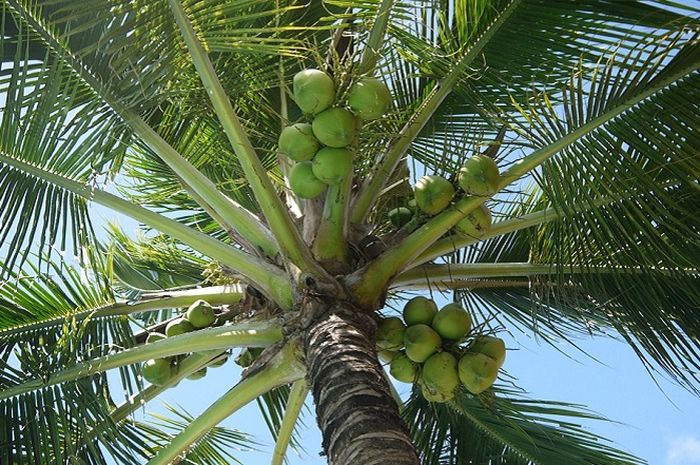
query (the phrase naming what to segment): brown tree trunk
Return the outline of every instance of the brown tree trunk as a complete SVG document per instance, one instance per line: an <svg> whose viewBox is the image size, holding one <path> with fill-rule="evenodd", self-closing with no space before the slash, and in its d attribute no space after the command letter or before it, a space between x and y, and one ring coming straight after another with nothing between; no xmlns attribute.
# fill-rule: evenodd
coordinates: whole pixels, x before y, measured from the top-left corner
<svg viewBox="0 0 700 465"><path fill-rule="evenodd" d="M405 424L399 415L397 404L391 396L390 389L376 355L375 342L376 323L370 315L358 313L342 307L332 308L317 318L306 331L305 346L309 383L315 402L317 419L323 438L323 449L330 465L421 465Z"/></svg>

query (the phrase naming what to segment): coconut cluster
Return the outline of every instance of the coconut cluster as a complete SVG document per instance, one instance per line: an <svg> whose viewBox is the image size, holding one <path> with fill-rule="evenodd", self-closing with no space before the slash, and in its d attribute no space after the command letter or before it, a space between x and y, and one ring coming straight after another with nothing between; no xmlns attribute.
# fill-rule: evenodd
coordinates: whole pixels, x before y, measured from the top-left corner
<svg viewBox="0 0 700 465"><path fill-rule="evenodd" d="M398 228L404 227L412 222L416 223L420 216L433 216L439 214L451 204L456 194L461 190L463 195L478 196L491 196L497 192L501 177L495 160L485 154L476 154L465 162L459 171L457 178L457 187L446 178L436 175L427 175L420 178L414 186L414 197L408 205L392 209L388 213L388 218L392 225ZM455 232L467 237L482 237L489 229L492 222L491 211L483 204L478 208L467 215L455 225Z"/></svg>
<svg viewBox="0 0 700 465"><path fill-rule="evenodd" d="M383 318L378 324L377 343L380 357L389 363L391 375L399 381L417 384L426 400L433 402L446 402L452 399L461 383L470 393L478 394L489 388L496 379L498 371L505 361L505 344L500 338L483 335L470 336L472 321L467 311L456 303L449 304L438 310L436 303L430 299L420 296L409 300L403 310L403 320L398 317Z"/></svg>
<svg viewBox="0 0 700 465"><path fill-rule="evenodd" d="M149 343L212 326L215 322L216 315L211 305L201 298L189 306L182 316L169 322L165 329L165 334L157 332L150 332L145 342ZM164 384L177 373L180 356L147 360L142 367L143 378L152 384L160 386ZM205 376L207 368L205 367L187 376L188 379L196 380ZM208 366L217 367L223 365L229 357L221 357Z"/></svg>
<svg viewBox="0 0 700 465"><path fill-rule="evenodd" d="M309 116L310 122L301 122L290 125L283 129L279 137L278 146L280 152L296 162L289 173L290 188L299 198L312 199L323 193L328 185L340 184L352 171L353 154L350 146L358 134L361 122L376 119L383 115L391 102L391 96L387 87L379 79L368 77L362 78L351 87L344 103L336 98L336 85L329 75L319 69L306 69L296 74L293 79L293 97L302 112Z"/></svg>

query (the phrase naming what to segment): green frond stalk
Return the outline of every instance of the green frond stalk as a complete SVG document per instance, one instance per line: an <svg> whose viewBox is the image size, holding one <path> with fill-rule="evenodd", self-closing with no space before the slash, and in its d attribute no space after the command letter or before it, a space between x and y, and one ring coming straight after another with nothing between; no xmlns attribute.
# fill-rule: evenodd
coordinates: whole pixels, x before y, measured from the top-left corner
<svg viewBox="0 0 700 465"><path fill-rule="evenodd" d="M153 130L142 118L119 102L117 98L110 93L98 79L93 76L71 52L68 46L54 35L33 12L16 0L8 0L8 4L35 32L39 34L60 59L67 63L95 93L98 97L105 101L123 120L181 179L186 190L197 200L203 202L200 206L225 222L222 226L229 230L234 230L248 241L257 246L269 256L274 257L278 252L278 248L269 232L255 215L220 192L213 183L193 166Z"/></svg>
<svg viewBox="0 0 700 465"><path fill-rule="evenodd" d="M174 438L149 461L147 465L168 465L177 457L219 423L253 400L278 386L294 382L303 378L305 374L304 366L298 359L298 344L291 340L260 370L245 378L229 391L216 401Z"/></svg>
<svg viewBox="0 0 700 465"><path fill-rule="evenodd" d="M564 264L503 263L468 263L464 264L446 264L424 265L400 274L392 283L393 288L405 288L426 287L431 284L440 287L442 282L448 287L455 282L466 279L491 278L526 277L537 275L549 275L560 274L567 275L585 273L644 273L643 269L635 267L605 266L572 266ZM694 274L700 273L700 270L691 270L685 269L682 271ZM660 273L671 272L672 270L658 269Z"/></svg>
<svg viewBox="0 0 700 465"><path fill-rule="evenodd" d="M220 305L234 305L240 303L245 296L245 288L241 285L225 285L204 288L143 294L138 300L117 302L100 308L79 311L75 313L26 324L9 329L0 330L0 337L33 330L55 326L61 324L67 319L74 319L78 321L88 318L97 318L111 316L126 315L160 309L186 307L198 300L202 299L215 306Z"/></svg>
<svg viewBox="0 0 700 465"><path fill-rule="evenodd" d="M80 183L55 174L0 153L0 162L4 163L84 198L95 202L139 221L180 241L205 255L215 258L252 281L264 293L269 296L283 308L289 310L292 306L292 291L288 276L283 270L269 263L217 240L205 234L183 225L173 220L101 190L88 187Z"/></svg>
<svg viewBox="0 0 700 465"><path fill-rule="evenodd" d="M356 223L364 222L385 185L414 140L445 99L464 76L465 70L478 58L485 47L520 4L522 0L513 0L479 39L460 58L453 66L447 75L438 82L399 133L387 146L384 153L376 160L377 169L367 178L353 204L351 222Z"/></svg>
<svg viewBox="0 0 700 465"><path fill-rule="evenodd" d="M187 377L206 366L211 361L219 355L223 354L225 351L217 350L209 351L191 354L178 364L178 368L177 373L170 378L167 382L161 385L151 385L131 397L112 411L111 416L112 421L116 424L120 423L125 420L137 410L142 407L168 389L174 386ZM103 424L87 432L80 442L86 444L91 441L105 429L109 425Z"/></svg>
<svg viewBox="0 0 700 465"><path fill-rule="evenodd" d="M187 377L205 367L218 356L226 352L221 350L213 350L209 351L201 352L191 354L179 363L177 373L163 385L151 385L133 396L128 400L119 406L112 412L111 417L115 423L119 423L129 417L132 413L146 404L168 389L174 386Z"/></svg>
<svg viewBox="0 0 700 465"><path fill-rule="evenodd" d="M357 71L358 75L372 74L379 58L385 36L391 10L394 4L394 0L383 0L378 9L376 18L373 24L359 65Z"/></svg>
<svg viewBox="0 0 700 465"><path fill-rule="evenodd" d="M271 465L283 465L286 452L292 436L294 428L309 391L307 384L305 379L300 379L293 384L289 395L284 417L280 426L272 456Z"/></svg>
<svg viewBox="0 0 700 465"><path fill-rule="evenodd" d="M207 351L215 349L227 349L233 347L266 347L280 341L283 337L281 327L274 323L264 322L209 328L164 339L151 343L131 348L115 354L96 358L50 374L43 379L35 379L7 388L0 392L0 401L6 399L49 386L71 381L115 368L142 362L150 359L167 357L185 353Z"/></svg>
<svg viewBox="0 0 700 465"><path fill-rule="evenodd" d="M359 303L372 306L379 294L394 276L404 269L429 247L438 240L463 218L486 201L487 197L466 196L452 206L433 218L415 231L397 246L386 252L365 267L357 282L351 283L357 292ZM499 191L531 172L560 151L657 93L661 91L699 68L700 64L696 62L665 78L655 82L650 87L615 106L600 116L581 126L555 142L524 157L504 172L498 186Z"/></svg>
<svg viewBox="0 0 700 465"><path fill-rule="evenodd" d="M219 80L206 52L202 46L179 0L169 0L174 16L189 50L194 64L232 147L238 158L247 180L284 256L305 273L318 276L326 276L325 272L313 258L309 249L291 218L287 209L278 195L258 157Z"/></svg>

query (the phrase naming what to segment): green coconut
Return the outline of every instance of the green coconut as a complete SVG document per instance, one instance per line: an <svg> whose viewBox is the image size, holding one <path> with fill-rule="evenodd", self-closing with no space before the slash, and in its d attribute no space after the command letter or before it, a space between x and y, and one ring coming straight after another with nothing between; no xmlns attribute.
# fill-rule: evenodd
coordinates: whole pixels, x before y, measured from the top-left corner
<svg viewBox="0 0 700 465"><path fill-rule="evenodd" d="M442 340L438 334L430 326L423 324L410 326L405 330L404 337L404 344L406 348L406 353L409 358L415 362L422 363L426 360L433 354L439 350L442 344Z"/></svg>
<svg viewBox="0 0 700 465"><path fill-rule="evenodd" d="M488 356L495 360L499 368L503 365L506 357L506 349L504 341L502 339L495 337L482 335L477 337L468 349L471 352L480 353Z"/></svg>
<svg viewBox="0 0 700 465"><path fill-rule="evenodd" d="M461 358L458 364L458 371L460 380L465 387L473 394L478 394L489 388L495 381L497 377L499 368L497 362L492 358L484 354L479 353L467 352Z"/></svg>
<svg viewBox="0 0 700 465"><path fill-rule="evenodd" d="M314 175L311 162L306 161L295 164L289 172L289 182L291 190L300 198L311 199L316 197L326 190L326 185Z"/></svg>
<svg viewBox="0 0 700 465"><path fill-rule="evenodd" d="M388 350L384 349L380 349L377 353L379 360L385 362L385 363L389 363L397 356L398 352L399 351Z"/></svg>
<svg viewBox="0 0 700 465"><path fill-rule="evenodd" d="M219 367L223 365L228 361L229 357L227 354L225 357L222 357L213 362L209 365L210 367L215 368Z"/></svg>
<svg viewBox="0 0 700 465"><path fill-rule="evenodd" d="M415 198L413 198L408 201L407 206L413 213L416 213L417 211L417 204Z"/></svg>
<svg viewBox="0 0 700 465"><path fill-rule="evenodd" d="M453 392L458 386L460 381L458 373L458 361L451 353L442 351L432 355L427 359L423 365L421 374L423 383L433 389L445 393Z"/></svg>
<svg viewBox="0 0 700 465"><path fill-rule="evenodd" d="M399 228L403 226L409 222L412 218L414 214L411 210L405 207L398 207L389 211L387 216L394 227Z"/></svg>
<svg viewBox="0 0 700 465"><path fill-rule="evenodd" d="M490 229L492 222L492 218L490 210L483 204L480 207L470 213L461 220L455 225L455 229L458 233L467 237L477 238L481 237Z"/></svg>
<svg viewBox="0 0 700 465"><path fill-rule="evenodd" d="M440 176L430 175L432 176L424 176L417 181L415 188L415 197L417 206L420 210L429 215L436 215L446 208L450 204L455 192L454 188L448 180Z"/></svg>
<svg viewBox="0 0 700 465"><path fill-rule="evenodd" d="M207 371L207 367L203 367L203 368L195 372L194 372L186 377L189 380L198 380L206 376Z"/></svg>
<svg viewBox="0 0 700 465"><path fill-rule="evenodd" d="M164 334L157 332L152 332L148 334L146 341L146 343L150 343L167 338L168 337Z"/></svg>
<svg viewBox="0 0 700 465"><path fill-rule="evenodd" d="M168 323L166 327L166 336L171 337L193 331L196 329L189 321L184 318L179 318Z"/></svg>
<svg viewBox="0 0 700 465"><path fill-rule="evenodd" d="M454 391L441 391L431 386L421 383L421 392L423 396L426 400L430 402L441 403L445 403L454 398Z"/></svg>
<svg viewBox="0 0 700 465"><path fill-rule="evenodd" d="M307 69L297 73L293 78L293 93L295 102L304 113L316 114L328 108L333 102L335 98L335 86L331 77L323 71L316 69Z"/></svg>
<svg viewBox="0 0 700 465"><path fill-rule="evenodd" d="M194 302L188 309L184 317L191 323L193 327L198 329L208 327L214 323L216 316L213 309L209 303L201 299Z"/></svg>
<svg viewBox="0 0 700 465"><path fill-rule="evenodd" d="M380 320L378 324L376 345L382 349L393 350L397 350L403 347L404 335L406 328L402 320L397 317L388 317Z"/></svg>
<svg viewBox="0 0 700 465"><path fill-rule="evenodd" d="M378 79L374 78L363 78L354 85L351 89L348 98L348 104L353 111L364 120L373 120L382 116L386 111L391 102L391 95L386 85Z"/></svg>
<svg viewBox="0 0 700 465"><path fill-rule="evenodd" d="M495 193L498 189L498 185L500 181L500 176L498 167L494 159L488 156L480 154L476 154L464 163L459 172L458 177L458 184L466 194L480 196L489 196Z"/></svg>
<svg viewBox="0 0 700 465"><path fill-rule="evenodd" d="M312 125L305 123L297 123L283 129L279 138L278 145L280 152L284 154L293 160L298 161L307 161L312 159L320 147L319 142L313 134Z"/></svg>
<svg viewBox="0 0 700 465"><path fill-rule="evenodd" d="M325 145L338 148L344 147L350 144L355 138L357 131L357 122L355 116L346 109L335 107L324 111L316 116L312 123L312 129L314 134L319 141Z"/></svg>
<svg viewBox="0 0 700 465"><path fill-rule="evenodd" d="M418 324L431 325L433 318L437 312L438 309L436 303L432 300L422 296L417 296L408 301L404 307L403 312L403 316L404 320L408 326L416 325Z"/></svg>
<svg viewBox="0 0 700 465"><path fill-rule="evenodd" d="M154 385L159 386L163 385L170 379L173 374L173 369L168 359L151 359L145 362L142 367L142 373L145 380Z"/></svg>
<svg viewBox="0 0 700 465"><path fill-rule="evenodd" d="M402 382L408 383L412 383L415 381L418 370L418 365L406 356L404 351L398 353L390 363L390 374L396 379Z"/></svg>
<svg viewBox="0 0 700 465"><path fill-rule="evenodd" d="M452 340L460 340L470 331L472 322L469 313L462 307L458 304L452 303L445 306L437 312L432 322L432 327L442 338Z"/></svg>
<svg viewBox="0 0 700 465"><path fill-rule="evenodd" d="M318 179L327 184L338 184L348 176L352 170L352 152L344 148L325 147L318 151L313 160L312 165L312 169L313 173Z"/></svg>

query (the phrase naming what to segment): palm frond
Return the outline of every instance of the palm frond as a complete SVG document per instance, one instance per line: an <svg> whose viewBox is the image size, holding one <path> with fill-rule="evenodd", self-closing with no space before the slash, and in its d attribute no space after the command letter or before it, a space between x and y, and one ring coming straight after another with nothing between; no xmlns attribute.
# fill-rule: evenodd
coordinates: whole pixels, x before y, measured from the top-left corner
<svg viewBox="0 0 700 465"><path fill-rule="evenodd" d="M587 465L594 464L626 465L644 463L638 459L611 446L607 441L584 428L580 422L600 421L604 419L582 409L578 406L561 402L531 400L520 397L520 393L506 389L495 389L477 397L460 391L452 402L445 404L428 403L416 390L403 407L402 413L410 422L412 435L426 465L455 465L480 463L518 465L557 465L562 463ZM443 445L436 449L435 444Z"/></svg>
<svg viewBox="0 0 700 465"><path fill-rule="evenodd" d="M16 269L26 260L30 251L39 255L68 252L84 261L91 257L84 255L84 246L94 246L95 239L85 200L10 167L1 160L5 157L15 158L87 185L102 183L102 177L114 171L123 155L129 134L101 103L91 100L89 88L63 64L47 56L43 62L26 62L25 52L31 43L32 35L23 31L15 38L1 38L1 42L12 41L17 44L17 54L11 58L13 72L0 78L0 94L3 98L0 114L0 240L6 254L1 266L4 271Z"/></svg>

